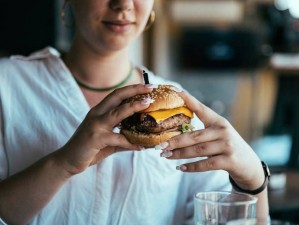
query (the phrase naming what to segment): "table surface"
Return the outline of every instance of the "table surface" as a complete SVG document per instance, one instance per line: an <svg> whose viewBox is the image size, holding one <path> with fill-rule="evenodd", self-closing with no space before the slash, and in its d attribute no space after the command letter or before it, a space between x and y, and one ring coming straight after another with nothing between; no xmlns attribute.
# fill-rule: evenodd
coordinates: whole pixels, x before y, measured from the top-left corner
<svg viewBox="0 0 299 225"><path fill-rule="evenodd" d="M269 200L270 210L273 211L281 211L293 209L299 209L299 171L287 171L285 172L286 176L286 184L284 188L282 189L273 190L269 190ZM270 181L271 183L271 179L270 177Z"/></svg>

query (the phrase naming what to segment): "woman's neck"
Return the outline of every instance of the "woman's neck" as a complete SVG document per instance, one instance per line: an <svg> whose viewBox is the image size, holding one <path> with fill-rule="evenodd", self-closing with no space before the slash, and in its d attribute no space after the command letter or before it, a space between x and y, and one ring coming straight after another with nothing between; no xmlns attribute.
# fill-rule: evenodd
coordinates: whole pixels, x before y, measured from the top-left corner
<svg viewBox="0 0 299 225"><path fill-rule="evenodd" d="M65 56L63 60L73 75L79 80L85 83L95 87L100 87L102 88L112 86L120 82L127 76L130 71L130 63L128 49L116 52L113 52L113 54L99 54L94 51L89 51L85 48L81 48L76 46L72 46L69 51Z"/></svg>

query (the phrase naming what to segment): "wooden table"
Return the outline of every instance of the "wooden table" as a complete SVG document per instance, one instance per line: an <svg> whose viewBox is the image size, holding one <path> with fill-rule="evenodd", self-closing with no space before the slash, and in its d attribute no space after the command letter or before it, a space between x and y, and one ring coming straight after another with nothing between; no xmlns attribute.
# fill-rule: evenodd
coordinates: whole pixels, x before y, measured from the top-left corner
<svg viewBox="0 0 299 225"><path fill-rule="evenodd" d="M285 171L286 177L286 184L283 189L273 190L269 190L269 196L270 214L271 218L276 220L287 221L291 222L295 224L299 224L299 170L291 170ZM270 180L271 183L271 177Z"/></svg>
<svg viewBox="0 0 299 225"><path fill-rule="evenodd" d="M285 188L276 190L269 190L269 199L270 211L274 213L277 212L281 212L289 210L298 210L299 213L299 170L295 171L287 171L285 172L286 176L286 183ZM271 183L271 179L270 177L270 181Z"/></svg>

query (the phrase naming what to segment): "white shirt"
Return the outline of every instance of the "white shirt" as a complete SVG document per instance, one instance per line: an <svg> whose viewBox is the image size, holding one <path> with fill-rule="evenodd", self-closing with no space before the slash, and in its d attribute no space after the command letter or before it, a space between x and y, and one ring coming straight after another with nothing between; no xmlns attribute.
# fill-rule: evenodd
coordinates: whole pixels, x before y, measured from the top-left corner
<svg viewBox="0 0 299 225"><path fill-rule="evenodd" d="M194 193L198 191L219 190L230 190L227 173L223 171L215 171L200 173L183 173L174 169L183 162L160 158L160 151L151 149L139 152L132 151L114 154L98 164L90 167L82 173L74 176L67 181L47 205L29 224L34 225L51 225L55 224L64 225L172 225L193 224L192 216L193 212L192 202ZM74 79L60 58L60 54L54 48L47 48L28 57L16 56L9 59L0 59L0 181L26 168L33 163L64 145L85 117L90 108ZM165 80L156 76L149 72L150 83L170 83ZM197 119L197 129L202 126Z"/></svg>

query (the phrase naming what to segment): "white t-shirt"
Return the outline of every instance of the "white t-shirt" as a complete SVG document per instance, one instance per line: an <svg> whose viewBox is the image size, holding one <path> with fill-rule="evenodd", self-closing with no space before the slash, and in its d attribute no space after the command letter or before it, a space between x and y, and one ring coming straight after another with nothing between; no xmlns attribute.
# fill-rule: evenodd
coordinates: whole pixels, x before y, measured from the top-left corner
<svg viewBox="0 0 299 225"><path fill-rule="evenodd" d="M51 225L55 224L64 225L172 225L193 224L192 216L193 210L192 202L194 193L198 191L219 190L230 190L227 173L223 171L215 171L200 173L183 173L174 169L183 162L160 158L160 151L151 149L139 152L129 151L112 155L99 164L92 166L82 173L74 176L66 182L47 205L29 224L34 225ZM90 108L78 86L56 50L52 48L46 48L27 57L17 56L0 60L0 181L22 170L65 144L85 117ZM151 83L170 83L163 79L149 73ZM198 129L202 126L198 118L195 122Z"/></svg>

